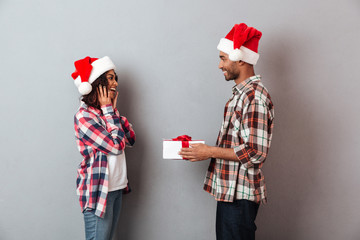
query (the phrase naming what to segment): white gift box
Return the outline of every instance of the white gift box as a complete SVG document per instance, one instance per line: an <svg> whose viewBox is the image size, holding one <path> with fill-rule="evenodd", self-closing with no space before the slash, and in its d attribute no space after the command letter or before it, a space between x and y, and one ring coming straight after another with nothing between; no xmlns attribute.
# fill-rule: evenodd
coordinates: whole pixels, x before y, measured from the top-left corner
<svg viewBox="0 0 360 240"><path fill-rule="evenodd" d="M177 153L179 153L182 147L182 141L164 140L163 141L163 159L184 159ZM205 144L205 141L199 140L192 140L187 142L190 144L202 143Z"/></svg>

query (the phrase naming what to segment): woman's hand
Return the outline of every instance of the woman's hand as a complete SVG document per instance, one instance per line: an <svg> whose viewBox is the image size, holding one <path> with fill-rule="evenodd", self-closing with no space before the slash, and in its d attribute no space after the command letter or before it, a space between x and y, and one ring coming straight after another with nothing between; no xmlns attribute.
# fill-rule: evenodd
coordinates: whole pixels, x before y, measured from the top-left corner
<svg viewBox="0 0 360 240"><path fill-rule="evenodd" d="M109 105L107 104L112 104L112 103L109 92L106 86L99 85L98 89L97 90L98 98L100 106Z"/></svg>
<svg viewBox="0 0 360 240"><path fill-rule="evenodd" d="M117 91L114 99L112 103L113 105L113 109L116 109L117 100L118 96L118 92Z"/></svg>

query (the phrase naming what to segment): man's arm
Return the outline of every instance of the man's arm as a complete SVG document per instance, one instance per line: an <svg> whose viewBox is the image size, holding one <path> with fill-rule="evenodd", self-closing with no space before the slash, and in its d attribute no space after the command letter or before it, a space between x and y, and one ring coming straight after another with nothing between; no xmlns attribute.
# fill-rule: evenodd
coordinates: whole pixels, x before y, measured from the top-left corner
<svg viewBox="0 0 360 240"><path fill-rule="evenodd" d="M233 161L239 161L243 165L247 167L263 162L266 158L270 142L268 131L268 112L266 107L264 104L254 100L248 105L245 113L242 119L242 124L238 123L233 125L243 125L243 129L239 133L239 138L241 138L243 143L233 148L227 148L213 147L203 144L193 144L191 148L183 148L179 153L183 158L187 158L191 161L198 161L205 160L209 158L218 158ZM241 121L240 117L234 121Z"/></svg>
<svg viewBox="0 0 360 240"><path fill-rule="evenodd" d="M232 148L225 148L215 147L209 146L205 144L190 144L191 148L182 148L179 154L180 155L184 158L186 158L193 162L205 160L209 158L217 158L224 159L232 161L240 161Z"/></svg>

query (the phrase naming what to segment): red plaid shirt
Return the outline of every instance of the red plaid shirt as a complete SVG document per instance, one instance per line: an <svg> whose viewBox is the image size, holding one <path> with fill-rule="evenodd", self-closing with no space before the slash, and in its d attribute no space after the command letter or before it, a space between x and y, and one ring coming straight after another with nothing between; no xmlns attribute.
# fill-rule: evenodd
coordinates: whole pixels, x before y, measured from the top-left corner
<svg viewBox="0 0 360 240"><path fill-rule="evenodd" d="M231 202L236 199L245 199L259 203L261 201L266 202L266 188L263 174L261 168L267 156L270 147L272 136L274 113L274 108L269 93L260 81L261 76L254 76L233 87L233 95L226 105L224 113L224 119L217 140L217 146L224 148L233 148L240 162L221 159L211 159L207 174L205 179L204 190L213 195L217 201Z"/></svg>
<svg viewBox="0 0 360 240"><path fill-rule="evenodd" d="M80 107L74 118L75 135L78 148L81 154L84 158L78 167L77 182L77 192L79 199L82 212L87 208L94 209L96 216L103 217L106 210L106 203L108 191L108 167L107 154L120 155L127 145L133 145L135 141L135 134L131 126L126 118L119 115L118 111L113 109L111 104L102 107L101 111L92 107L87 106L83 101ZM128 185L124 193L131 192Z"/></svg>

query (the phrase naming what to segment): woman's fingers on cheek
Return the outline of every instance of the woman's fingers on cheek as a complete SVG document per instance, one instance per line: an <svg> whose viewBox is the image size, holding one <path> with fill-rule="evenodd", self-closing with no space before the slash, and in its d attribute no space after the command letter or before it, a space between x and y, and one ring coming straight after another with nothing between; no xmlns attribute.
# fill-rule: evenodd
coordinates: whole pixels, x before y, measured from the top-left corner
<svg viewBox="0 0 360 240"><path fill-rule="evenodd" d="M99 85L98 90L100 96L101 98L103 94L102 93L102 89L101 85Z"/></svg>
<svg viewBox="0 0 360 240"><path fill-rule="evenodd" d="M104 95L107 97L108 97L108 92L106 88L106 86L103 86Z"/></svg>

